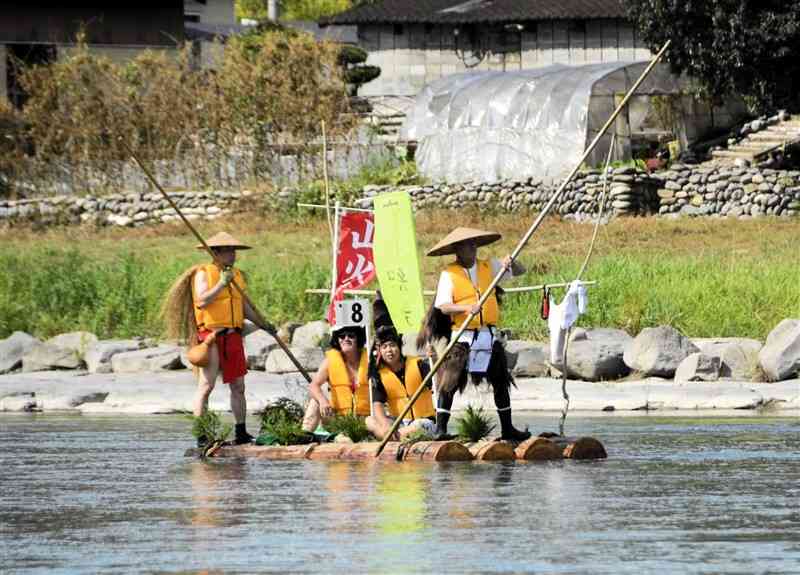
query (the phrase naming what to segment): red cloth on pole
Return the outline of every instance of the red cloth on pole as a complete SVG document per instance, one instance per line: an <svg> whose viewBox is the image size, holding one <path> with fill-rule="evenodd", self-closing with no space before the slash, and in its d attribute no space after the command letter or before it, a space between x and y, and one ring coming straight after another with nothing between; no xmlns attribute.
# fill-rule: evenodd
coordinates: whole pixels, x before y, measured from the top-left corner
<svg viewBox="0 0 800 575"><path fill-rule="evenodd" d="M374 232L374 225L373 214L368 212L344 212L340 218L339 241L336 256L337 279L334 294L327 312L327 320L331 325L335 325L335 302L343 300L345 289L357 289L369 283L375 276L375 270L372 251Z"/></svg>

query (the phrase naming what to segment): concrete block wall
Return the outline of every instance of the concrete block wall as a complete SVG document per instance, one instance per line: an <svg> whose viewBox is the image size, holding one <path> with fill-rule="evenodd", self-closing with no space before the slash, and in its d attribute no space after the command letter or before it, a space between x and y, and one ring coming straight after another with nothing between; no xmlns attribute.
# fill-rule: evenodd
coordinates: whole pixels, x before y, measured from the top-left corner
<svg viewBox="0 0 800 575"><path fill-rule="evenodd" d="M556 63L575 65L604 62L645 60L651 57L650 51L638 40L631 24L620 20L607 19L575 22L555 21L529 23L521 30L483 27L477 32L478 44L483 51L472 52L468 28L449 25L410 24L406 25L379 24L359 25L358 30L360 44L369 54L367 63L381 67L381 76L360 88L360 94L364 96L397 95L416 95L427 84L441 77L470 70L486 70L509 71L541 67Z"/></svg>

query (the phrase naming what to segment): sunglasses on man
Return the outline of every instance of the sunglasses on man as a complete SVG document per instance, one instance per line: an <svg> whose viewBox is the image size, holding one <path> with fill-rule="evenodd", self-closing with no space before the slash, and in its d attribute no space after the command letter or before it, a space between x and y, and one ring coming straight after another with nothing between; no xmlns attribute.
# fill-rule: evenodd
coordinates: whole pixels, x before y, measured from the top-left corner
<svg viewBox="0 0 800 575"><path fill-rule="evenodd" d="M354 341L357 340L357 335L353 332L346 332L339 334L338 337L340 340L345 339L349 339Z"/></svg>

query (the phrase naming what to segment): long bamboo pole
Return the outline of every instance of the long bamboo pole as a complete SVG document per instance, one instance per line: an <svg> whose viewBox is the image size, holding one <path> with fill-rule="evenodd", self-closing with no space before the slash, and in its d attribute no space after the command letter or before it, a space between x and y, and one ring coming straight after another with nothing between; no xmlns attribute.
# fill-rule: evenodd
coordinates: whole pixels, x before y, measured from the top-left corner
<svg viewBox="0 0 800 575"><path fill-rule="evenodd" d="M534 292L539 291L545 288L566 287L570 285L569 283L555 283L551 284L543 284L532 286L508 287L503 289L506 294ZM378 290L356 289L349 289L342 292L347 295L356 295L375 296ZM324 288L309 288L305 290L306 294L330 295L330 289ZM423 296L433 296L436 292L433 290L423 290ZM581 283L585 286L597 285L598 281L584 281Z"/></svg>
<svg viewBox="0 0 800 575"><path fill-rule="evenodd" d="M540 225L568 184L573 178L613 122L626 105L633 94L663 56L672 41L668 40L652 60L625 96L585 151L583 155L550 199L511 254L509 266L513 263L530 238ZM469 313L445 349L419 387L409 400L404 410L396 419L376 451L376 458L380 455L386 444L402 422L405 416L422 393L430 384L432 377L438 370L453 347L474 317L480 312L473 312ZM477 303L479 310L493 291L506 271L504 267L494 278Z"/></svg>
<svg viewBox="0 0 800 575"><path fill-rule="evenodd" d="M213 260L222 268L216 256L203 238L174 202L145 165L123 140L119 141L125 147L127 152L139 166L153 185L157 188L177 214L193 234ZM310 383L311 377L302 365L292 353L288 347L277 335L273 330L268 330L268 323L260 312L240 286L234 281L230 282L241 296L245 304L248 305L255 315L258 323L258 327L270 333L278 344L305 379Z"/></svg>

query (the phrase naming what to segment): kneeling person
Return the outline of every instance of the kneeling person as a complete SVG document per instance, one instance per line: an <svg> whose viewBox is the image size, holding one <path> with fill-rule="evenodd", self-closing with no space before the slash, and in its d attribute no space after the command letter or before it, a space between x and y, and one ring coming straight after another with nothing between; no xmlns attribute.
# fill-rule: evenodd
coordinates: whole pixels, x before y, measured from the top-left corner
<svg viewBox="0 0 800 575"><path fill-rule="evenodd" d="M428 363L416 356L403 357L402 352L402 341L396 330L388 325L376 329L375 360L370 373L373 408L373 415L366 419L367 428L378 438L384 438L389 431L395 420L402 412L430 370ZM431 390L426 388L407 413L403 423L394 439L400 439L418 430L423 430L433 435L435 428L435 412ZM389 415L384 412L388 407Z"/></svg>
<svg viewBox="0 0 800 575"><path fill-rule="evenodd" d="M310 400L306 410L302 426L303 430L312 434L320 423L335 415L353 414L364 417L370 414L369 392L367 372L368 368L368 354L365 347L366 333L363 327L347 326L336 326L331 335L331 349L326 352L325 358L311 381L309 388ZM330 398L323 392L322 385L329 384Z"/></svg>

